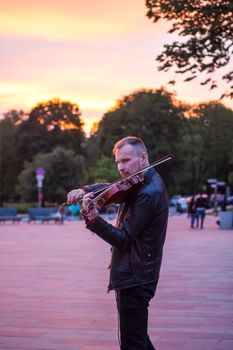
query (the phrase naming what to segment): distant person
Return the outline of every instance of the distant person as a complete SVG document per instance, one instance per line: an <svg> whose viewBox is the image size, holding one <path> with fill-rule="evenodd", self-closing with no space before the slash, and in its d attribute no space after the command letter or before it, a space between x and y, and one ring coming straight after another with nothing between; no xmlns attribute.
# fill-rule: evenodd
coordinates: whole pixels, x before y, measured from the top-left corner
<svg viewBox="0 0 233 350"><path fill-rule="evenodd" d="M190 227L193 228L194 228L195 222L197 219L197 214L196 207L195 196L194 194L191 198L191 199L188 206L188 216L190 219ZM197 222L196 223L197 225Z"/></svg>
<svg viewBox="0 0 233 350"><path fill-rule="evenodd" d="M66 208L62 205L61 204L58 208L58 210L57 214L56 214L59 219L59 221L62 225L64 223L65 209Z"/></svg>
<svg viewBox="0 0 233 350"><path fill-rule="evenodd" d="M79 217L80 215L81 205L78 203L74 203L70 205L69 204L68 209L70 213L70 215Z"/></svg>
<svg viewBox="0 0 233 350"><path fill-rule="evenodd" d="M207 207L207 201L205 197L204 197L202 193L201 192L197 198L196 197L196 202L195 206L196 210L197 222L196 227L199 227L199 223L200 224L200 228L203 229L205 216L205 211Z"/></svg>
<svg viewBox="0 0 233 350"><path fill-rule="evenodd" d="M222 199L221 203L220 207L221 205L221 211L226 211L227 202L227 198L226 194L224 194Z"/></svg>

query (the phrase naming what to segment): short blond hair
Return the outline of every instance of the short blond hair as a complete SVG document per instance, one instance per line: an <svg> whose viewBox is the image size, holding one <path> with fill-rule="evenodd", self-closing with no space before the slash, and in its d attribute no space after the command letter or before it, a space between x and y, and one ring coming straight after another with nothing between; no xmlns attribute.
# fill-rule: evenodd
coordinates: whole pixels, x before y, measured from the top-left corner
<svg viewBox="0 0 233 350"><path fill-rule="evenodd" d="M136 148L137 153L140 154L143 152L146 152L147 154L147 150L145 145L141 138L133 136L128 136L124 138L115 143L114 147L113 148L113 153L115 156L116 151L124 146L128 144Z"/></svg>

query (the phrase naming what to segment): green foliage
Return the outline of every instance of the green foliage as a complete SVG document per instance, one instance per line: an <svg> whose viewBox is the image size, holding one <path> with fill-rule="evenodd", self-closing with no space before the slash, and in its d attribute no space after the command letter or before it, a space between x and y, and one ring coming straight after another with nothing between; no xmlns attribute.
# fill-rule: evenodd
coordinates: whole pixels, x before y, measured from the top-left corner
<svg viewBox="0 0 233 350"><path fill-rule="evenodd" d="M216 102L208 103L193 107L183 105L175 100L173 95L162 89L159 90L142 90L133 93L119 101L116 109L105 114L99 124L99 128L92 135L88 144L88 152L95 155L97 163L93 160L88 179L97 180L109 180L110 176L106 170L100 170L105 167L101 154L107 157L109 163L106 167L111 170L112 149L116 141L125 136L132 135L141 137L144 141L148 150L150 162L169 153L176 155L171 165L165 165L158 169L164 178L170 193L190 194L200 191L208 178L215 177L226 182L228 173L233 170L232 148L233 132L233 111ZM210 125L206 126L204 121L209 120Z"/></svg>
<svg viewBox="0 0 233 350"><path fill-rule="evenodd" d="M119 174L117 170L115 162L113 157L109 157L102 155L95 165L90 167L88 173L88 177L87 182L89 183L93 183L97 182L98 183L102 183L111 182L115 180L119 177Z"/></svg>
<svg viewBox="0 0 233 350"><path fill-rule="evenodd" d="M141 137L144 141L148 149L150 161L152 161L171 152L177 156L174 162L175 169L181 163L180 152L180 147L179 143L182 137L185 120L183 112L187 109L183 106L178 104L173 101L173 95L168 92L164 89L154 90L142 90L136 91L120 100L116 108L112 111L105 114L99 124L99 128L91 137L90 142L94 142L95 146L95 154L102 154L108 157L112 156L112 149L115 142L121 138L130 135ZM175 186L175 181L171 178L171 174L168 170L164 175L166 182L170 184L170 187Z"/></svg>
<svg viewBox="0 0 233 350"><path fill-rule="evenodd" d="M228 174L228 183L232 188L233 186L233 170L232 172Z"/></svg>
<svg viewBox="0 0 233 350"><path fill-rule="evenodd" d="M159 70L167 71L173 67L176 67L176 73L185 74L186 78L183 81L191 81L202 73L203 79L201 85L209 84L211 90L216 88L218 84L213 77L213 72L230 64L233 46L233 28L232 24L233 12L233 4L232 0L207 0L203 1L177 0L146 0L146 6L148 9L147 16L155 22L164 19L172 23L172 28L167 32L172 33L176 32L182 39L179 41L175 41L171 44L164 45L164 51L156 58L159 63ZM222 79L227 84L231 84L233 77L233 71L229 69L228 73L222 73ZM228 96L233 98L233 86L229 85L229 88L223 93L222 97Z"/></svg>
<svg viewBox="0 0 233 350"><path fill-rule="evenodd" d="M184 119L182 106L176 106L173 102L172 94L163 89L158 90L140 90L133 93L119 101L116 109L105 114L103 118L100 122L98 131L94 136L97 140L98 146L106 156L112 155L112 147L117 140L128 135L134 135L143 138L149 149L149 155L152 160L160 154L173 152L178 148L174 138L174 133L178 138L182 131L182 122Z"/></svg>
<svg viewBox="0 0 233 350"><path fill-rule="evenodd" d="M46 196L46 200L50 202L60 202L65 201L67 192L74 188L78 188L79 186L83 185L85 173L85 164L83 156L74 154L76 153L72 150L67 150L57 146L51 153L43 154L40 153L36 155L32 162L26 162L25 166L19 177L18 191L24 201L37 201L37 192L36 169L39 167L43 167L45 171L45 175L43 183L43 192Z"/></svg>
<svg viewBox="0 0 233 350"><path fill-rule="evenodd" d="M226 181L228 173L233 170L233 159L231 159L232 155L233 139L233 111L220 103L216 102L212 102L210 103L200 104L196 111L200 117L201 122L202 122L205 127L204 144L206 156L208 160L206 158L206 164L209 169L209 176L211 176ZM208 126L203 123L208 119Z"/></svg>
<svg viewBox="0 0 233 350"><path fill-rule="evenodd" d="M115 109L105 114L98 126L92 133L90 139L86 140L82 131L79 116L79 111L74 109L78 116L69 118L77 123L74 129L64 128L64 112L59 111L63 105L59 100L44 103L42 107L34 109L27 119L22 111L10 111L0 123L0 183L1 201L10 201L14 198L24 200L37 202L37 185L35 173L37 167L43 167L45 171L45 178L43 184L43 191L46 195L46 202L63 202L68 191L88 183L101 182L111 182L119 177L112 152L113 144L124 136L133 135L141 137L147 146L151 162L168 153L174 154L175 158L173 162L167 163L157 169L164 178L170 195L175 194L189 194L197 192L205 186L207 178L216 178L225 182L231 181L231 175L233 171L233 111L218 102L211 102L193 106L185 105L175 100L174 95L162 88L157 90L152 89L135 91L119 100ZM71 108L72 104L67 102L67 109ZM57 112L53 114L54 107L57 106ZM48 103L49 109L44 108Z"/></svg>
<svg viewBox="0 0 233 350"><path fill-rule="evenodd" d="M17 161L17 146L18 124L23 117L23 112L21 111L18 112L13 110L5 114L4 119L0 121L0 194L0 202L11 199L15 197L15 189L17 173L17 169L16 165Z"/></svg>
<svg viewBox="0 0 233 350"><path fill-rule="evenodd" d="M196 193L200 188L205 181L207 177L207 172L208 168L206 164L207 158L204 145L205 141L205 129L202 122L199 118L189 117L186 121L185 126L182 137L180 143L180 155L181 161L178 168L175 173L172 171L174 177L179 184L182 184L182 187L178 193L182 193L184 194L191 193Z"/></svg>
<svg viewBox="0 0 233 350"><path fill-rule="evenodd" d="M6 202L5 204L4 202L4 207L9 208L14 208L16 209L18 214L27 214L27 210L28 208L37 207L37 202L22 202L24 203L18 202Z"/></svg>
<svg viewBox="0 0 233 350"><path fill-rule="evenodd" d="M81 114L78 105L65 101L61 101L58 99L54 99L49 101L38 104L29 114L28 119L22 122L19 127L19 139L18 143L19 161L19 168L22 169L23 163L25 161L31 161L36 154L40 152L43 153L51 152L55 147L60 146L64 148L71 149L80 154L83 154L83 146L85 139L83 128L83 124L80 118Z"/></svg>

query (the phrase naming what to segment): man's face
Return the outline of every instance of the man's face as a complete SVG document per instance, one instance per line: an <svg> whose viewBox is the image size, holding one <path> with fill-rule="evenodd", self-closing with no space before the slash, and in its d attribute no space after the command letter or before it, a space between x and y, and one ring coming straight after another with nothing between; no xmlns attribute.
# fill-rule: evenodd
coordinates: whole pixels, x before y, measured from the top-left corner
<svg viewBox="0 0 233 350"><path fill-rule="evenodd" d="M127 144L116 150L115 155L115 161L117 165L118 169L119 172L122 177L125 177L141 169L145 166L145 153L138 154L136 150L132 145Z"/></svg>

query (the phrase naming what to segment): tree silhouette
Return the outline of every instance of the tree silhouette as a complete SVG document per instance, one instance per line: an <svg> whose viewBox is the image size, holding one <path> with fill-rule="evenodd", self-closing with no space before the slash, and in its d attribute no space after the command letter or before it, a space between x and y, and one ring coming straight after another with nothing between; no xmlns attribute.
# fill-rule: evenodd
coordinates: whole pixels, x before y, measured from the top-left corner
<svg viewBox="0 0 233 350"><path fill-rule="evenodd" d="M218 82L212 78L212 73L228 65L230 66L231 56L233 52L233 4L232 0L207 0L203 1L193 0L146 0L146 6L148 9L147 16L155 22L164 19L171 22L172 26L168 33L172 33L176 32L181 37L181 41L175 41L171 44L164 45L164 50L156 59L159 63L158 70L167 71L175 66L175 73L184 74L186 82L191 81L197 77L200 73L204 76L201 85L209 85L210 89L214 89L218 86ZM226 89L220 98L227 97L233 98L233 85L231 85L233 78L233 70L222 73L222 78L226 83ZM175 84L174 79L169 83Z"/></svg>
<svg viewBox="0 0 233 350"><path fill-rule="evenodd" d="M76 153L83 154L83 143L85 140L85 135L83 129L83 123L81 119L81 113L77 104L72 103L68 101L62 101L59 99L54 99L46 102L39 103L36 107L32 109L27 120L22 122L19 127L19 139L18 143L19 159L22 168L24 161L31 161L36 154L40 152L43 153L51 152L55 147L60 146L69 149L73 149Z"/></svg>

